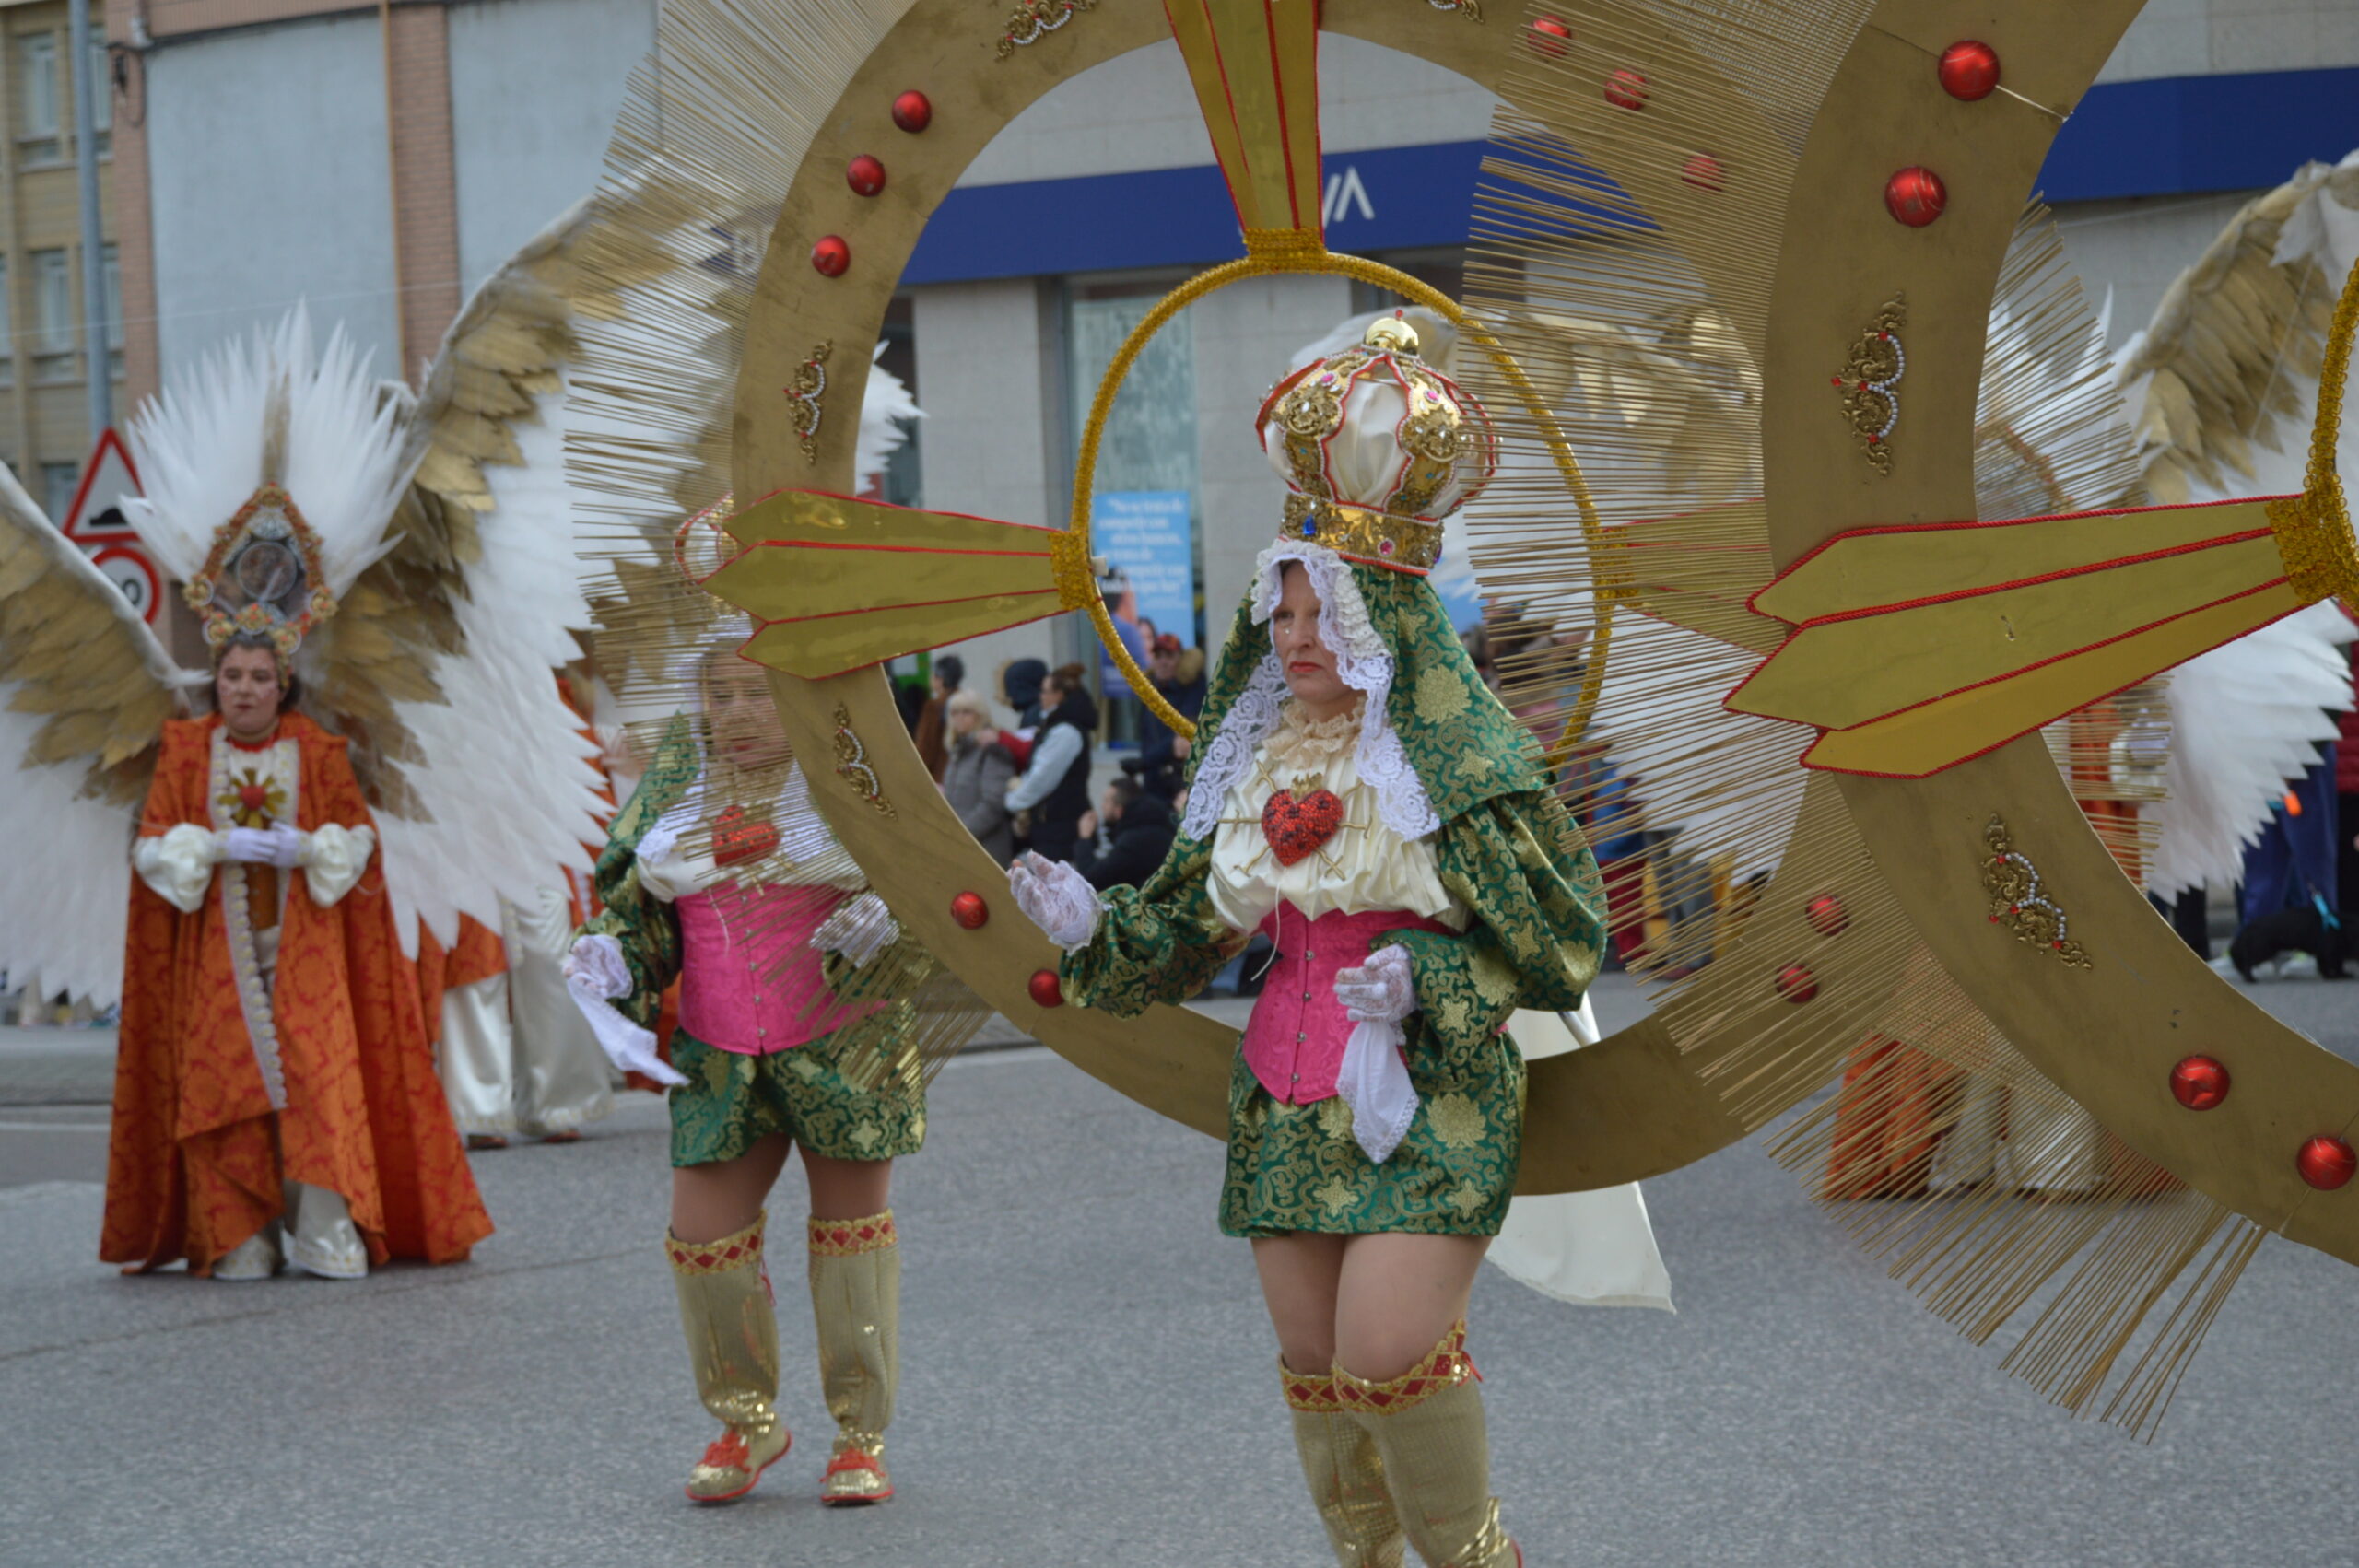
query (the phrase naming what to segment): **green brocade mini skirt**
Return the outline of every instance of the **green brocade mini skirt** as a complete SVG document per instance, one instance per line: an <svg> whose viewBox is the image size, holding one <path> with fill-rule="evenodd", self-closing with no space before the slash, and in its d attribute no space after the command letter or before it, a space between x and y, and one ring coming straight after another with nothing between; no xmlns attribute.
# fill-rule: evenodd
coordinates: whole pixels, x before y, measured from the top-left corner
<svg viewBox="0 0 2359 1568"><path fill-rule="evenodd" d="M1273 1100L1239 1054L1233 1064L1229 1101L1226 1169L1220 1207L1220 1228L1230 1236L1261 1237L1297 1232L1340 1234L1396 1233L1496 1236L1502 1226L1520 1167L1525 1087L1525 1065L1508 1036L1500 1034L1493 1061L1464 1078L1442 1080L1411 1070L1422 1103L1404 1138L1382 1165L1372 1162L1353 1137L1351 1109L1339 1095L1301 1106Z"/></svg>
<svg viewBox="0 0 2359 1568"><path fill-rule="evenodd" d="M785 1051L757 1056L721 1050L678 1028L670 1042L671 1063L688 1082L669 1091L672 1165L690 1166L737 1159L770 1132L784 1132L801 1148L824 1158L866 1162L917 1153L924 1141L926 1102L924 1087L892 1080L871 1093L855 1087L839 1071L839 1035L831 1034Z"/></svg>

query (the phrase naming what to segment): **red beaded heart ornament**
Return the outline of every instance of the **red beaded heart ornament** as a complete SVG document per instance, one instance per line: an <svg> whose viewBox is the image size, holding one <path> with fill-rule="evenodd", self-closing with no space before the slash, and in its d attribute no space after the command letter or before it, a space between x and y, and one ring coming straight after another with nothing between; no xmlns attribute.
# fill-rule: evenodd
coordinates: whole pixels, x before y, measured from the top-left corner
<svg viewBox="0 0 2359 1568"><path fill-rule="evenodd" d="M241 805L248 813L262 813L267 805L270 791L266 786L257 783L246 783L238 788L238 797Z"/></svg>
<svg viewBox="0 0 2359 1568"><path fill-rule="evenodd" d="M718 868L765 859L777 848L780 835L776 827L769 822L749 816L739 805L727 806L716 819L712 832L712 855Z"/></svg>
<svg viewBox="0 0 2359 1568"><path fill-rule="evenodd" d="M1275 791L1266 803L1261 820L1266 842L1281 864L1289 866L1310 855L1332 837L1343 824L1344 805L1332 790L1320 789L1297 800L1289 790Z"/></svg>

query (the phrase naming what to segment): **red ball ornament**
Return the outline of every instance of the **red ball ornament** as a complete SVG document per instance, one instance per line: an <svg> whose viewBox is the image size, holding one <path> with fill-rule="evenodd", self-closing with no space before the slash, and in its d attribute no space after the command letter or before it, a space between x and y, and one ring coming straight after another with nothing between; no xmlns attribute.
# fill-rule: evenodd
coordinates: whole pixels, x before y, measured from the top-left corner
<svg viewBox="0 0 2359 1568"><path fill-rule="evenodd" d="M2322 1135L2306 1140L2297 1154L2297 1168L2303 1179L2314 1188L2330 1191L2343 1187L2359 1169L2359 1156L2349 1143L2340 1137Z"/></svg>
<svg viewBox="0 0 2359 1568"><path fill-rule="evenodd" d="M1635 111L1643 109L1649 96L1648 77L1629 69L1616 69L1610 74L1604 88L1604 96L1607 102L1615 107Z"/></svg>
<svg viewBox="0 0 2359 1568"><path fill-rule="evenodd" d="M1926 227L1942 216L1946 205L1946 187L1939 176L1928 169L1913 165L1892 175L1884 189L1884 202L1890 215L1900 223L1912 228Z"/></svg>
<svg viewBox="0 0 2359 1568"><path fill-rule="evenodd" d="M1778 972L1775 979L1775 986L1778 994L1790 1002L1799 1005L1813 1000L1818 993L1818 986L1814 975L1806 965L1796 964L1787 965Z"/></svg>
<svg viewBox="0 0 2359 1568"><path fill-rule="evenodd" d="M1044 968L1035 972L1027 980L1027 990L1034 1004L1044 1009L1061 1006L1064 1000L1059 973L1053 969Z"/></svg>
<svg viewBox="0 0 2359 1568"><path fill-rule="evenodd" d="M863 154L852 158L847 168L847 182L854 193L864 197L872 197L881 193L886 184L886 172L884 164L873 156Z"/></svg>
<svg viewBox="0 0 2359 1568"><path fill-rule="evenodd" d="M1724 172L1720 161L1709 155L1698 153L1686 159L1683 171L1682 180L1691 186L1709 192L1719 192L1724 186Z"/></svg>
<svg viewBox="0 0 2359 1568"><path fill-rule="evenodd" d="M1848 913L1840 898L1831 894L1825 894L1813 898L1805 907L1805 919L1813 930L1822 936L1832 937L1839 934L1848 927Z"/></svg>
<svg viewBox="0 0 2359 1568"><path fill-rule="evenodd" d="M1529 25L1526 40L1534 52L1547 58L1562 58L1574 36L1569 25L1556 17L1544 15L1533 19Z"/></svg>
<svg viewBox="0 0 2359 1568"><path fill-rule="evenodd" d="M827 235L814 243L811 253L812 265L820 275L829 277L840 276L848 270L851 261L851 252L848 244L840 236Z"/></svg>
<svg viewBox="0 0 2359 1568"><path fill-rule="evenodd" d="M1954 98L1966 101L1977 101L1989 95L2000 85L2001 70L1998 53L1987 43L1966 40L1949 46L1940 57L1937 73L1942 86Z"/></svg>
<svg viewBox="0 0 2359 1568"><path fill-rule="evenodd" d="M986 925L990 918L989 905L980 894L970 891L961 891L952 898L950 906L951 916L958 925L968 930L980 930Z"/></svg>
<svg viewBox="0 0 2359 1568"><path fill-rule="evenodd" d="M2176 1065L2170 1075L2170 1088L2177 1101L2189 1110L2207 1110L2217 1106L2227 1096L2230 1086L2230 1076L2223 1064L2211 1057L2197 1055L2186 1058Z"/></svg>
<svg viewBox="0 0 2359 1568"><path fill-rule="evenodd" d="M925 131L931 123L932 109L930 100L924 93L912 89L901 93L894 99L890 114L897 127L905 133L917 134Z"/></svg>

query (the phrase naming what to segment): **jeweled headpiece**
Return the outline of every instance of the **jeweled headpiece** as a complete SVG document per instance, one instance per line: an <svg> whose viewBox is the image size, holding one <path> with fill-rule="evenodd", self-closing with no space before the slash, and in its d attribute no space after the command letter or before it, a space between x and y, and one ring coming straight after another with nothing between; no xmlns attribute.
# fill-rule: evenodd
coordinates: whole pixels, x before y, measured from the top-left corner
<svg viewBox="0 0 2359 1568"><path fill-rule="evenodd" d="M1405 320L1386 316L1371 323L1358 346L1305 366L1278 383L1262 404L1256 425L1266 452L1289 489L1280 536L1320 544L1356 561L1422 575L1440 556L1444 519L1485 488L1496 466L1496 432L1480 403L1420 359L1417 333Z"/></svg>
<svg viewBox="0 0 2359 1568"><path fill-rule="evenodd" d="M208 646L218 648L241 632L268 636L282 661L291 660L306 633L337 608L322 567L320 541L285 490L276 484L265 483L255 490L241 509L217 530L202 570L185 583L182 597L201 619Z"/></svg>

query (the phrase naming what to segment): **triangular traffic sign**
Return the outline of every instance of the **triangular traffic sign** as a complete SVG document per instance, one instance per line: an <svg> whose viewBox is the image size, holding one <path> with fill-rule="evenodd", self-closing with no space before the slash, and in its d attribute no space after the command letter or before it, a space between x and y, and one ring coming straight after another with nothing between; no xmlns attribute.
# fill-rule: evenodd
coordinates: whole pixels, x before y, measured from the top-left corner
<svg viewBox="0 0 2359 1568"><path fill-rule="evenodd" d="M114 428L103 429L85 467L72 504L65 516L56 521L61 532L69 539L85 545L135 540L136 535L120 509L123 499L143 494L130 454Z"/></svg>

